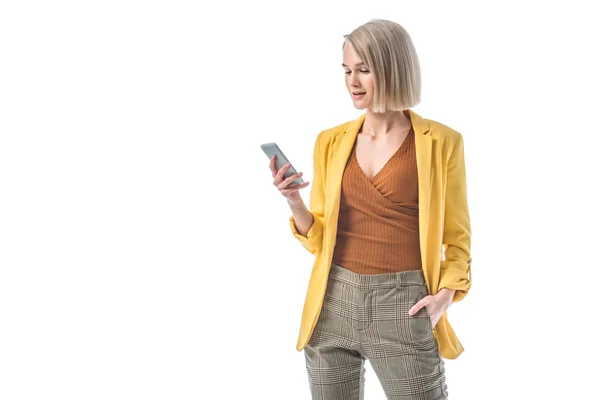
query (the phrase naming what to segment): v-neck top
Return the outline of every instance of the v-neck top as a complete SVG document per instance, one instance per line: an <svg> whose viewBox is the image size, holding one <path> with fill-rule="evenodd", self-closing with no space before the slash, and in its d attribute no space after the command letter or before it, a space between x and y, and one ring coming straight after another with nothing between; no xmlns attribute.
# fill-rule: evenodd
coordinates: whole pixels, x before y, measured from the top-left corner
<svg viewBox="0 0 600 400"><path fill-rule="evenodd" d="M408 135L397 150L370 181L358 163L356 156L356 140L343 174L336 241L332 262L359 274L379 274L422 269L419 235L418 196L418 182L414 131L411 127Z"/></svg>

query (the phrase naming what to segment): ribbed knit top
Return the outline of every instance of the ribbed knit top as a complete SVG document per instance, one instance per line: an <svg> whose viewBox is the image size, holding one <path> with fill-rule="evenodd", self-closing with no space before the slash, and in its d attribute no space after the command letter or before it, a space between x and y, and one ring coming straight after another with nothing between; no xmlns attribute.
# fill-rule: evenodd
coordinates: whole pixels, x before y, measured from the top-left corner
<svg viewBox="0 0 600 400"><path fill-rule="evenodd" d="M410 132L397 150L378 173L370 181L359 165L356 156L356 140L344 171L342 181L340 205L336 242L332 261L346 269L362 274L379 274L422 269L419 237L418 184L414 131L411 127Z"/></svg>

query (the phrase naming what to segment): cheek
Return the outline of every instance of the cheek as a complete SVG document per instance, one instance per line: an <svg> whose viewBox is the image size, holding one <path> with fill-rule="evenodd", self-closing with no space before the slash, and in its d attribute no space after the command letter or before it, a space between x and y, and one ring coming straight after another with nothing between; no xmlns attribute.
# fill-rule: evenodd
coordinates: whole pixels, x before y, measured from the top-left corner
<svg viewBox="0 0 600 400"><path fill-rule="evenodd" d="M374 86L373 84L373 80L371 76L368 77L365 83L365 86L368 87L369 91L373 92L372 91Z"/></svg>

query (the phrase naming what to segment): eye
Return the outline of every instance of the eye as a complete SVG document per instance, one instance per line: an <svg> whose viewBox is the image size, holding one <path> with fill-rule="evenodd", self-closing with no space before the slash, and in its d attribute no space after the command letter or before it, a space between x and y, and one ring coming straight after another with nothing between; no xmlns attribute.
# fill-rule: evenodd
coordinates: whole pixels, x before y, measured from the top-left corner
<svg viewBox="0 0 600 400"><path fill-rule="evenodd" d="M371 72L368 70L360 70L360 72L367 73ZM349 74L352 72L350 71L345 71L345 74Z"/></svg>

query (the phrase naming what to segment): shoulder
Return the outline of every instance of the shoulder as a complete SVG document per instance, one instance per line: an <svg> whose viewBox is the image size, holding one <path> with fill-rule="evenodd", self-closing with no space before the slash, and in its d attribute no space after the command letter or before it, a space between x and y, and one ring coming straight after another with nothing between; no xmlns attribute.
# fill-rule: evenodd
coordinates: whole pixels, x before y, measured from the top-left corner
<svg viewBox="0 0 600 400"><path fill-rule="evenodd" d="M323 145L326 145L335 141L338 137L344 133L349 126L357 121L357 119L352 119L354 120L349 120L342 123L326 129L320 132L317 138L317 142L319 142Z"/></svg>
<svg viewBox="0 0 600 400"><path fill-rule="evenodd" d="M359 119L350 120L326 129L322 130L317 136L314 145L314 152L315 156L320 158L327 157L332 154L332 150L335 146L336 142L343 137L348 127L357 122L361 118L357 118Z"/></svg>
<svg viewBox="0 0 600 400"><path fill-rule="evenodd" d="M438 142L446 154L452 153L456 148L462 148L463 144L463 137L461 133L455 129L447 125L435 120L427 118L423 118L429 126L430 134L434 140Z"/></svg>
<svg viewBox="0 0 600 400"><path fill-rule="evenodd" d="M450 142L455 145L457 142L462 140L462 136L460 132L453 128L449 126L438 121L426 118L427 119L423 119L428 123L432 137L437 140Z"/></svg>

